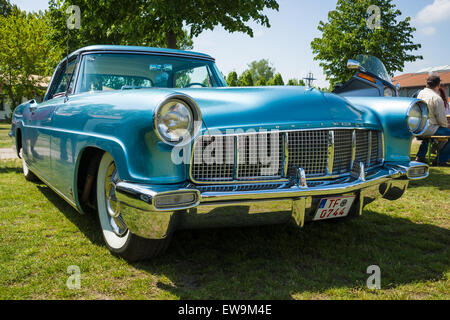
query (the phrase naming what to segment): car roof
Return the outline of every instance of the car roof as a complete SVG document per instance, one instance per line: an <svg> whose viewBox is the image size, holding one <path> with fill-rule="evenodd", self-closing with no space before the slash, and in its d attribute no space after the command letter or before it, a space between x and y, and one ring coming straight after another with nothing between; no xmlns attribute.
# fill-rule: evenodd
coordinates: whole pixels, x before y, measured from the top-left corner
<svg viewBox="0 0 450 320"><path fill-rule="evenodd" d="M179 50L175 49L159 48L154 47L134 46L110 45L93 45L91 46L83 47L71 53L69 56L70 57L77 54L92 51L97 51L132 52L152 53L157 54L177 56L192 57L200 58L214 61L214 58L209 55L202 53L191 51Z"/></svg>

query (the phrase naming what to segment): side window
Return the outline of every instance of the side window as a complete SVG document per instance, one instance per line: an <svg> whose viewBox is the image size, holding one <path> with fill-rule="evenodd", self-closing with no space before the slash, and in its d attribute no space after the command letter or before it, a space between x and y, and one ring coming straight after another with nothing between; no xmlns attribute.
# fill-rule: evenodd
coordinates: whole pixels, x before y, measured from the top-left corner
<svg viewBox="0 0 450 320"><path fill-rule="evenodd" d="M212 87L213 85L212 78L207 67L205 66L200 67L179 71L175 73L175 88L196 87Z"/></svg>
<svg viewBox="0 0 450 320"><path fill-rule="evenodd" d="M73 59L72 61L69 61L68 65L64 64L61 68L57 76L57 82L53 85L53 92L50 99L62 96L66 94L67 88L69 88L69 93L72 92L75 79L73 75L76 69L77 59ZM67 66L67 71L65 70ZM68 83L70 80L70 84Z"/></svg>

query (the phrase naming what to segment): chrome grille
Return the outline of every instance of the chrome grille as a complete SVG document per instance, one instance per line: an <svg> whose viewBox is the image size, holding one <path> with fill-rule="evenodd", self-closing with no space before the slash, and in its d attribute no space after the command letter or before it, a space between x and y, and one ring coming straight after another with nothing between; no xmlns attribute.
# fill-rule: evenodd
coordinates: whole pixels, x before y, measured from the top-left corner
<svg viewBox="0 0 450 320"><path fill-rule="evenodd" d="M369 131L363 130L357 130L356 133L356 153L355 162L358 163L363 162L366 167L367 165L368 160L369 144Z"/></svg>
<svg viewBox="0 0 450 320"><path fill-rule="evenodd" d="M243 135L237 137L238 145L238 157L239 161L238 165L237 178L244 180L258 180L262 177L266 178L277 178L281 177L281 172L283 165L283 136L277 132L276 133L266 134L261 134Z"/></svg>
<svg viewBox="0 0 450 320"><path fill-rule="evenodd" d="M362 129L337 129L335 130L313 130L214 136L202 136L196 139L190 169L191 180L200 183L216 183L270 181L288 180L295 177L299 168L303 168L308 179L345 175L349 174L355 163L364 163L366 169L382 164L383 153L381 132Z"/></svg>
<svg viewBox="0 0 450 320"><path fill-rule="evenodd" d="M191 173L193 177L197 177L198 181L232 181L234 178L234 165L235 161L234 157L235 151L234 142L235 138L231 136L201 136L196 142L198 147L194 149L193 163L191 165Z"/></svg>
<svg viewBox="0 0 450 320"><path fill-rule="evenodd" d="M304 168L307 175L312 176L322 176L326 174L327 166L328 136L328 130L318 130L316 131L306 131L290 132L287 134L288 138L288 148L289 152L288 169L288 175L295 175L297 168Z"/></svg>
<svg viewBox="0 0 450 320"><path fill-rule="evenodd" d="M333 171L333 175L339 175L347 172L351 170L352 150L352 140L353 132L350 130L335 130L334 136L335 142L334 162Z"/></svg>
<svg viewBox="0 0 450 320"><path fill-rule="evenodd" d="M376 165L380 164L382 156L382 152L381 133L379 132L372 132L372 134L371 139L372 137L371 146L371 152L370 165Z"/></svg>

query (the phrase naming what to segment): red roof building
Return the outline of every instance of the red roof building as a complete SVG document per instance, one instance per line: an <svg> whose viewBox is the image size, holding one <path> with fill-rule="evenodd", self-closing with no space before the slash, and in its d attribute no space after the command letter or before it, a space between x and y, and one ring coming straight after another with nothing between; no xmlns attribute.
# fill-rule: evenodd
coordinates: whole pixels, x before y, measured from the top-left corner
<svg viewBox="0 0 450 320"><path fill-rule="evenodd" d="M412 97L418 90L421 90L426 87L426 81L429 76L429 72L421 72L419 73L409 73L400 75L393 78L392 80L395 86L398 82L400 85L400 96L408 97ZM450 69L444 70L436 70L430 69L433 73L438 75L441 79L441 85L446 91L448 97L450 97Z"/></svg>

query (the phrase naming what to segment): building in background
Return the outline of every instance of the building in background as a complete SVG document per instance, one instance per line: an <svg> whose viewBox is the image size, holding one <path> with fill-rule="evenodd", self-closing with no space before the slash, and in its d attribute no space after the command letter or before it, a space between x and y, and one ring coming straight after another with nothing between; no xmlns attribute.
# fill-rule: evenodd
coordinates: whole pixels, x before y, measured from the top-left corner
<svg viewBox="0 0 450 320"><path fill-rule="evenodd" d="M17 106L12 106L11 100L2 92L1 82L0 84L0 121L5 120L7 116L11 116L11 111ZM51 77L44 77L38 84L38 86L42 91L46 91L47 88L51 79ZM40 103L44 97L37 96L33 98ZM22 99L22 103L27 101L30 100L25 97L23 98ZM37 76L31 76L37 78L39 77Z"/></svg>
<svg viewBox="0 0 450 320"><path fill-rule="evenodd" d="M431 72L441 77L441 85L446 91L448 97L450 97L450 65L446 65L448 66L443 66L424 69L416 73L409 73L397 76L392 79L395 86L398 82L400 84L400 88L399 92L400 96L405 97L413 97L416 92L425 88L426 86L426 81Z"/></svg>

